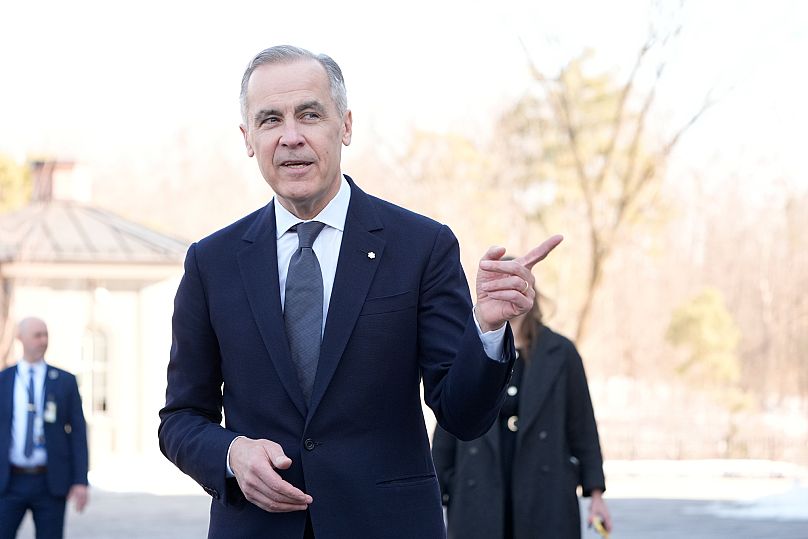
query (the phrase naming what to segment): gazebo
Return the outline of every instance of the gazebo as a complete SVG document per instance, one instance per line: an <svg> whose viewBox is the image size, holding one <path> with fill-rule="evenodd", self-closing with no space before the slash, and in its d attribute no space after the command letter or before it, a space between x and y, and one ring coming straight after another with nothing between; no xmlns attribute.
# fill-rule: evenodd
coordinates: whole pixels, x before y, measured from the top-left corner
<svg viewBox="0 0 808 539"><path fill-rule="evenodd" d="M15 322L26 316L37 316L49 323L50 347L45 359L51 363L77 374L90 432L91 459L95 465L109 457L124 457L152 453L157 419L156 412L164 399L165 371L171 339L170 322L173 295L182 272L182 263L188 242L165 235L110 212L76 199L77 186L72 175L73 163L44 161L32 163L34 191L30 205L0 217L0 319L2 323L0 358L5 365L17 362L19 352L13 340Z"/></svg>

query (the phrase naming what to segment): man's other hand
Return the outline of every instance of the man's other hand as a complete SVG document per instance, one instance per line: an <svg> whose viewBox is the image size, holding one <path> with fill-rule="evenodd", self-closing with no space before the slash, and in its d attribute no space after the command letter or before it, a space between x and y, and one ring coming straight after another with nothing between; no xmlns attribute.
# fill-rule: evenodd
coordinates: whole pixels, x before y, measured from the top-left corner
<svg viewBox="0 0 808 539"><path fill-rule="evenodd" d="M274 442L262 439L257 440L241 437L233 442L230 452L230 467L246 499L268 512L286 512L306 510L313 498L282 479L275 470L284 470L289 468L293 462L284 453L280 445Z"/></svg>

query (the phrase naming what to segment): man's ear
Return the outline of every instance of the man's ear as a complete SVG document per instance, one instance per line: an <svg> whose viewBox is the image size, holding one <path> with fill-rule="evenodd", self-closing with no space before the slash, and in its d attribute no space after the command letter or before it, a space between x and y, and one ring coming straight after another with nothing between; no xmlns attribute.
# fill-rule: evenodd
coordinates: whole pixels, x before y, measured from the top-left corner
<svg viewBox="0 0 808 539"><path fill-rule="evenodd" d="M248 157L254 157L255 153L249 141L248 132L246 125L242 124L239 127L244 139L245 145L247 152Z"/></svg>
<svg viewBox="0 0 808 539"><path fill-rule="evenodd" d="M343 145L348 146L350 145L352 133L352 114L351 110L347 110L343 118L343 130L342 141Z"/></svg>

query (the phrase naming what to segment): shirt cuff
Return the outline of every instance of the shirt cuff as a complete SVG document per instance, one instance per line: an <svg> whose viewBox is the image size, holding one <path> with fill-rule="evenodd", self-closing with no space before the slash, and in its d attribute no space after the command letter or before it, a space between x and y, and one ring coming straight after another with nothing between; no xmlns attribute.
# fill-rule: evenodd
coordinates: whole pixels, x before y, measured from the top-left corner
<svg viewBox="0 0 808 539"><path fill-rule="evenodd" d="M238 436L232 440L228 448L227 454L226 465L226 477L231 478L236 477L232 470L230 466L230 451L234 442L240 438L245 438L245 436Z"/></svg>
<svg viewBox="0 0 808 539"><path fill-rule="evenodd" d="M507 358L504 357L504 336L507 323L498 329L487 332L483 332L476 317L476 311L474 308L472 311L474 321L486 355L492 360L501 363L507 362Z"/></svg>

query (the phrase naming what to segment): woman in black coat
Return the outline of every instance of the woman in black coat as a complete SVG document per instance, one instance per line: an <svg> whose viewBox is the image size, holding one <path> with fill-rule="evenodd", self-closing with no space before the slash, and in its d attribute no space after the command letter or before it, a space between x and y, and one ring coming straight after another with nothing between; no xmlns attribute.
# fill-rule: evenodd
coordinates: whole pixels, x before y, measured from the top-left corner
<svg viewBox="0 0 808 539"><path fill-rule="evenodd" d="M576 488L580 485L584 496L591 496L588 523L596 516L602 519L607 530L611 530L611 519L602 495L605 485L598 434L582 361L572 342L543 325L537 299L534 310L512 323L518 356L499 419L484 436L469 442L459 441L440 427L436 429L433 442L433 457L448 516L448 535L450 539L526 539L530 538L577 539L582 535Z"/></svg>

